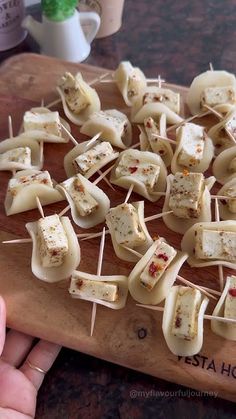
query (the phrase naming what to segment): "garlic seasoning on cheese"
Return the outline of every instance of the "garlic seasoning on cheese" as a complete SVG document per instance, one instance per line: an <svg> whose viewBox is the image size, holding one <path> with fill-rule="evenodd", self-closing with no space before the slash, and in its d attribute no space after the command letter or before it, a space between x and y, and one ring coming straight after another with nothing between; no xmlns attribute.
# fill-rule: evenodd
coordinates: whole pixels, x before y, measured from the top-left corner
<svg viewBox="0 0 236 419"><path fill-rule="evenodd" d="M167 227L176 232L183 234L193 225L197 222L204 221L211 221L211 199L210 190L215 183L215 179L213 176L205 179L202 173L192 173L185 169L183 172L176 172L175 175L168 175L167 180L167 186L165 200L163 208L163 212L174 211L171 213L163 216L163 220Z"/></svg>
<svg viewBox="0 0 236 419"><path fill-rule="evenodd" d="M198 353L201 349L203 342L203 328L204 314L209 301L205 296L204 298L199 290L193 288L181 286L173 286L170 291L166 299L163 316L162 327L165 340L168 347L173 354L180 356L192 356Z"/></svg>
<svg viewBox="0 0 236 419"><path fill-rule="evenodd" d="M227 277L225 287L219 300L212 314L214 316L218 316L236 320L236 275L232 275ZM211 323L211 328L214 333L226 339L236 341L236 328L235 324L226 323L220 322L212 318Z"/></svg>
<svg viewBox="0 0 236 419"><path fill-rule="evenodd" d="M229 111L225 117L225 118L211 128L208 132L209 137L211 138L215 147L215 154L218 155L224 150L232 147L235 146L236 138L236 111L234 106L233 110Z"/></svg>
<svg viewBox="0 0 236 419"><path fill-rule="evenodd" d="M176 139L177 143L176 149L171 163L171 170L173 174L182 170L187 169L192 172L205 172L209 167L211 162L214 155L214 147L211 139L206 135L204 131L204 127L197 125L193 123L186 123L180 127L176 131L177 135Z"/></svg>
<svg viewBox="0 0 236 419"><path fill-rule="evenodd" d="M114 73L114 80L116 81L118 89L119 89L125 102L127 106L131 106L140 95L143 90L147 86L146 79L145 75L139 68L135 67L128 61L122 61Z"/></svg>
<svg viewBox="0 0 236 419"><path fill-rule="evenodd" d="M236 221L232 220L226 221L197 223L190 228L184 235L181 244L182 251L188 251L189 255L188 262L192 267L201 267L218 265L222 265L236 270Z"/></svg>
<svg viewBox="0 0 236 419"><path fill-rule="evenodd" d="M48 171L26 170L21 170L14 175L9 181L5 201L4 203L6 214L11 215L37 208L36 196L39 198L42 205L46 205L63 200L63 195L55 189L55 182L52 180Z"/></svg>
<svg viewBox="0 0 236 419"><path fill-rule="evenodd" d="M151 245L153 241L149 234L144 221L144 201L121 204L109 210L106 216L106 222L110 232L114 250L116 254L120 259L128 261L137 261L138 257L127 249L125 247L136 250L139 253L144 254Z"/></svg>
<svg viewBox="0 0 236 419"><path fill-rule="evenodd" d="M173 155L173 151L171 146L169 142L161 139L162 138L155 137L156 134L161 136L166 137L166 116L167 115L163 114L155 120L151 117L144 118L144 124L139 126L141 132L139 137L140 141L140 147L141 151L151 151L160 156L164 162L167 168L171 163Z"/></svg>
<svg viewBox="0 0 236 419"><path fill-rule="evenodd" d="M62 102L64 111L68 119L77 125L82 125L88 118L93 112L99 111L101 107L99 98L95 90L88 85L83 79L81 73L77 73L74 77L70 72L66 72L59 81L57 90L60 95Z"/></svg>
<svg viewBox="0 0 236 419"><path fill-rule="evenodd" d="M223 151L217 156L213 163L212 167L212 171L214 175L219 183L224 184L226 183L235 177L236 173L236 146L234 146Z"/></svg>
<svg viewBox="0 0 236 419"><path fill-rule="evenodd" d="M0 170L7 170L12 171L30 169L40 170L43 165L43 156L40 151L40 147L38 143L29 138L19 135L19 136L4 140L0 144Z"/></svg>
<svg viewBox="0 0 236 419"><path fill-rule="evenodd" d="M110 182L128 190L131 184L134 184L133 190L150 201L155 202L160 198L159 192L165 191L167 171L163 161L162 161L161 157L153 153L131 149L129 149L121 153L114 167L111 172Z"/></svg>
<svg viewBox="0 0 236 419"><path fill-rule="evenodd" d="M131 125L126 115L119 111L115 109L109 109L111 110L100 111L93 113L89 118L82 126L80 132L87 135L91 137L95 135L99 132L101 132L101 138L106 141L110 142L114 146L123 149L131 145L132 139L132 132Z"/></svg>
<svg viewBox="0 0 236 419"><path fill-rule="evenodd" d="M217 193L217 195L224 196L227 198L225 199L220 199L218 200L220 217L222 220L236 220L236 176L230 180L226 183L223 186Z"/></svg>
<svg viewBox="0 0 236 419"><path fill-rule="evenodd" d="M105 221L105 217L110 207L110 201L107 196L102 190L79 173L63 182L57 186L58 190L62 192L65 196L71 208L71 213L74 223L83 228L90 228L95 226L100 223Z"/></svg>

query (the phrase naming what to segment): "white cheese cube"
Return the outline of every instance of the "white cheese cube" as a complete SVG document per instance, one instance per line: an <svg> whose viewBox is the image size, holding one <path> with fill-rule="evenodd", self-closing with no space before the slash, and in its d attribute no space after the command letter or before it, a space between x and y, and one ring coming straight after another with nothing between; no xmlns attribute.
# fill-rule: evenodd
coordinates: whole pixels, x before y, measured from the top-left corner
<svg viewBox="0 0 236 419"><path fill-rule="evenodd" d="M162 140L154 136L155 134L160 135L159 125L158 123L154 121L152 117L149 117L144 119L144 126L149 143L153 152L158 154L162 157L167 153L167 149L164 142L166 140Z"/></svg>
<svg viewBox="0 0 236 419"><path fill-rule="evenodd" d="M236 276L232 275L233 276L227 277L227 280L230 279L230 286L225 300L224 309L224 317L229 318L236 319Z"/></svg>
<svg viewBox="0 0 236 419"><path fill-rule="evenodd" d="M140 245L145 242L146 238L141 226L139 220L138 214L136 209L133 205L128 203L124 203L110 209L106 217L108 224L110 223L114 232L116 242L121 245L125 245L131 248Z"/></svg>
<svg viewBox="0 0 236 419"><path fill-rule="evenodd" d="M140 276L140 283L146 290L151 291L154 287L161 277L176 255L177 253L175 249L163 241L157 248L145 267L143 271Z"/></svg>
<svg viewBox="0 0 236 419"><path fill-rule="evenodd" d="M68 251L68 240L65 231L58 215L56 214L39 219L38 225L39 250L42 266L47 268L59 266L63 264L64 258Z"/></svg>
<svg viewBox="0 0 236 419"><path fill-rule="evenodd" d="M110 143L105 141L99 143L84 153L75 158L74 162L74 166L77 170L83 174L85 174L96 164L100 161L102 161L104 158L113 154L113 149Z"/></svg>
<svg viewBox="0 0 236 419"><path fill-rule="evenodd" d="M5 152L0 155L0 162L2 163L6 163L15 162L28 166L32 165L31 164L31 149L28 147L17 147L17 148L9 150Z"/></svg>
<svg viewBox="0 0 236 419"><path fill-rule="evenodd" d="M63 91L65 96L65 99L69 107L74 113L78 114L85 109L91 104L90 100L82 84L82 76L78 73L75 78L71 73L67 72L61 79L59 85Z"/></svg>
<svg viewBox="0 0 236 419"><path fill-rule="evenodd" d="M43 171L38 173L29 175L13 177L9 182L8 186L8 190L12 196L16 196L23 188L32 184L42 184L53 188L52 180L48 171Z"/></svg>
<svg viewBox="0 0 236 419"><path fill-rule="evenodd" d="M236 179L234 184L233 184L228 188L224 190L224 195L230 197L232 197L232 199L228 199L224 202L227 204L229 211L233 212L231 213L236 213Z"/></svg>
<svg viewBox="0 0 236 419"><path fill-rule="evenodd" d="M236 172L236 157L234 157L231 161L229 165L229 170L232 172Z"/></svg>
<svg viewBox="0 0 236 419"><path fill-rule="evenodd" d="M202 107L206 104L211 107L213 107L219 104L234 103L235 103L236 99L236 91L234 87L232 86L220 86L218 87L209 87L205 88L201 96L201 98L200 102Z"/></svg>
<svg viewBox="0 0 236 419"><path fill-rule="evenodd" d="M177 140L178 142L182 141L182 147L180 152L178 156L178 162L179 164L190 168L195 166L199 164L203 157L204 147L204 141L205 137L204 132L204 128L195 124L191 123L186 123L177 130Z"/></svg>
<svg viewBox="0 0 236 419"><path fill-rule="evenodd" d="M73 179L69 179L61 184L65 189L71 197L73 200L77 210L80 216L84 217L89 215L95 211L98 207L98 203L93 197L85 188L81 181L80 181L79 177L75 176Z"/></svg>
<svg viewBox="0 0 236 419"><path fill-rule="evenodd" d="M143 104L159 102L163 103L165 105L173 111L177 113L181 112L180 111L180 94L173 91L169 89L161 88L154 88L156 89L152 92L148 92L144 94L143 99Z"/></svg>
<svg viewBox="0 0 236 419"><path fill-rule="evenodd" d="M118 286L110 282L98 281L78 278L75 284L75 288L73 294L81 297L82 298L92 298L105 301L112 302L116 301L118 298ZM77 277L75 273L75 278L72 274L72 280Z"/></svg>
<svg viewBox="0 0 236 419"><path fill-rule="evenodd" d="M229 261L236 261L236 232L199 228L196 233L196 237L195 254L196 258L201 259L213 259Z"/></svg>
<svg viewBox="0 0 236 419"><path fill-rule="evenodd" d="M171 333L175 336L181 339L189 340L193 340L197 334L198 330L198 315L201 303L201 292L198 290L193 288L180 286L178 292L174 312Z"/></svg>
<svg viewBox="0 0 236 419"><path fill-rule="evenodd" d="M143 183L148 189L153 190L157 183L160 171L160 166L135 159L127 153L124 153L121 158L115 172L117 178L124 176L131 176L131 175L135 177Z"/></svg>
<svg viewBox="0 0 236 419"><path fill-rule="evenodd" d="M36 130L43 131L49 134L52 134L57 136L61 136L61 126L59 114L58 112L39 113L31 111L27 111L24 115L24 131L29 131Z"/></svg>
<svg viewBox="0 0 236 419"><path fill-rule="evenodd" d="M170 191L169 206L170 208L177 217L184 218L196 218L199 216L201 209L202 194L204 189L204 176L200 173L183 173L177 172L174 176Z"/></svg>
<svg viewBox="0 0 236 419"><path fill-rule="evenodd" d="M108 126L113 126L117 134L122 138L126 134L127 124L127 120L124 116L124 118L117 116L112 116L109 110L107 111L103 111L95 112L90 118L91 121L96 121L96 124L100 124L102 128L103 127L103 125L105 129Z"/></svg>
<svg viewBox="0 0 236 419"><path fill-rule="evenodd" d="M128 78L127 89L127 96L130 98L139 95L140 91L140 85L142 86L143 83L139 74L137 70L135 69L133 69L130 73Z"/></svg>

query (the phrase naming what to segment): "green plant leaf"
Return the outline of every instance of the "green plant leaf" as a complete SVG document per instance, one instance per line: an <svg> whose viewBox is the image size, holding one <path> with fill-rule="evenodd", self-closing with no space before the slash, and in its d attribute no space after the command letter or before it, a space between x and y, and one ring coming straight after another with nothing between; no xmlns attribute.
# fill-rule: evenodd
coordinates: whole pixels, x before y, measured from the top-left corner
<svg viewBox="0 0 236 419"><path fill-rule="evenodd" d="M43 14L49 19L55 21L62 21L72 16L78 3L78 0L42 0L41 2L42 10Z"/></svg>

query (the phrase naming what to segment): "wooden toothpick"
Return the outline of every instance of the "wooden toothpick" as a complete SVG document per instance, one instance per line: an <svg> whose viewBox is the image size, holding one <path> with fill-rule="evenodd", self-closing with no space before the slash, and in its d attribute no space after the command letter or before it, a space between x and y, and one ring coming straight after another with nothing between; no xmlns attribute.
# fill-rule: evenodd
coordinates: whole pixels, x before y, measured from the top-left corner
<svg viewBox="0 0 236 419"><path fill-rule="evenodd" d="M208 111L215 115L215 116L221 120L223 119L223 115L217 111L212 107L206 104L203 105L204 108L208 109Z"/></svg>
<svg viewBox="0 0 236 419"><path fill-rule="evenodd" d="M78 142L76 140L66 127L61 123L61 127L63 131L67 134L74 145L77 146L78 144Z"/></svg>
<svg viewBox="0 0 236 419"><path fill-rule="evenodd" d="M159 88L163 87L162 86L162 83L166 82L164 81L166 80L162 79L160 74L159 74L157 79L158 87Z"/></svg>
<svg viewBox="0 0 236 419"><path fill-rule="evenodd" d="M223 291L224 285L224 276L223 267L222 265L218 265L219 282L220 286L220 290ZM219 222L220 221L219 206L218 199L215 199L215 221Z"/></svg>
<svg viewBox="0 0 236 419"><path fill-rule="evenodd" d="M212 62L209 62L209 65L210 71L214 71L214 68Z"/></svg>
<svg viewBox="0 0 236 419"><path fill-rule="evenodd" d="M205 111L207 112L202 112L198 114L192 116L185 119L179 123L173 125L167 128L166 132L169 132L173 130L174 129L176 129L188 122L189 122L196 118L200 118L208 115L212 113L211 111Z"/></svg>
<svg viewBox="0 0 236 419"><path fill-rule="evenodd" d="M131 184L127 193L124 203L127 203L132 193L134 186L134 184Z"/></svg>
<svg viewBox="0 0 236 419"><path fill-rule="evenodd" d="M158 134L154 134L153 132L152 137L157 138L161 140L166 141L176 146L177 142L176 141L171 139L167 137L162 136Z"/></svg>
<svg viewBox="0 0 236 419"><path fill-rule="evenodd" d="M171 214L174 212L171 210L169 211L164 212L157 214L155 214L155 215L144 218L144 221L147 222L161 218L166 215Z"/></svg>
<svg viewBox="0 0 236 419"><path fill-rule="evenodd" d="M210 298L213 298L211 299L217 300L217 298L212 295L204 288L187 280L186 279L179 275L178 274L176 278L181 282L186 285L199 290L200 291Z"/></svg>
<svg viewBox="0 0 236 419"><path fill-rule="evenodd" d="M36 201L38 209L42 218L45 218L44 212L40 201L37 195L36 197Z"/></svg>
<svg viewBox="0 0 236 419"><path fill-rule="evenodd" d="M66 206L58 215L60 217L61 217L69 211L70 207L70 205Z"/></svg>
<svg viewBox="0 0 236 419"><path fill-rule="evenodd" d="M13 130L12 119L11 115L8 115L8 122L9 138L11 138L12 140L13 136Z"/></svg>
<svg viewBox="0 0 236 419"><path fill-rule="evenodd" d="M31 238L28 238L24 239L17 239L5 241L2 241L2 244L18 244L31 243L32 241L32 239Z"/></svg>
<svg viewBox="0 0 236 419"><path fill-rule="evenodd" d="M92 183L95 185L96 185L105 177L106 177L107 174L112 170L115 165L114 163L113 165L106 170L107 171L101 172L101 175Z"/></svg>

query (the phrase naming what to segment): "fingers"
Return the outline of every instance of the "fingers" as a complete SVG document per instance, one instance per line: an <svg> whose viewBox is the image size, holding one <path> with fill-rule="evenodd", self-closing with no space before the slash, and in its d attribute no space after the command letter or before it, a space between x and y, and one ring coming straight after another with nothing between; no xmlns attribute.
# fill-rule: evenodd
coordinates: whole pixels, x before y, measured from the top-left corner
<svg viewBox="0 0 236 419"><path fill-rule="evenodd" d="M29 336L11 329L7 334L5 343L4 348L2 354L2 358L11 365L17 367L19 367L25 359L30 350L31 347L33 342L33 338Z"/></svg>
<svg viewBox="0 0 236 419"><path fill-rule="evenodd" d="M46 341L39 341L29 354L26 360L20 369L25 375L33 384L38 391L43 381L45 373L50 369L56 358L61 348L60 346ZM28 365L27 360L29 363Z"/></svg>
<svg viewBox="0 0 236 419"><path fill-rule="evenodd" d="M1 356L5 340L6 326L6 310L5 303L2 297L0 295L0 354Z"/></svg>

